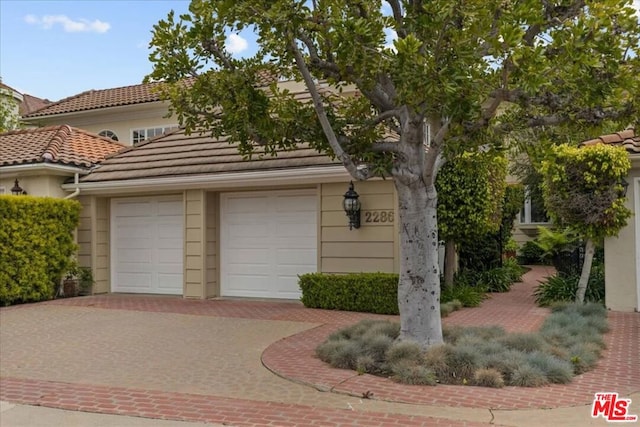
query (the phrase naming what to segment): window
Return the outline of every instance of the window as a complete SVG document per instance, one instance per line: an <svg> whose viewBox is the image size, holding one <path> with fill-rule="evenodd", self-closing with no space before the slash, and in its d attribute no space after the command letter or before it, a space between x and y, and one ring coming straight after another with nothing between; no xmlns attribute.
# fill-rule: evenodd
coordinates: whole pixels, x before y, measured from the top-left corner
<svg viewBox="0 0 640 427"><path fill-rule="evenodd" d="M134 129L132 132L132 143L135 145L143 141L163 134L170 131L178 128L178 125L171 125L167 126L157 127L142 129Z"/></svg>
<svg viewBox="0 0 640 427"><path fill-rule="evenodd" d="M543 199L540 191L534 192L527 190L524 205L520 215L520 224L540 224L549 223L549 219L545 209Z"/></svg>
<svg viewBox="0 0 640 427"><path fill-rule="evenodd" d="M114 131L108 130L104 130L99 133L100 137L101 136L109 138L115 141L119 141L118 137L117 136Z"/></svg>

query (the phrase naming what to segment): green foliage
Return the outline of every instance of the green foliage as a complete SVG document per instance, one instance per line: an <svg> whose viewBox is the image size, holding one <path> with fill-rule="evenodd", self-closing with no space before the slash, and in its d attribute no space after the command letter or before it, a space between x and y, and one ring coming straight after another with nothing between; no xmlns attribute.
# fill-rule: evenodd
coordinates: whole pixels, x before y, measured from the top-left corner
<svg viewBox="0 0 640 427"><path fill-rule="evenodd" d="M505 292L509 291L514 281L510 270L503 268L493 268L495 269L488 270L478 274L477 284L485 288L489 292Z"/></svg>
<svg viewBox="0 0 640 427"><path fill-rule="evenodd" d="M302 302L306 307L387 314L398 314L397 290L398 282L398 275L389 273L363 273L340 275L334 275L319 273L311 273L299 276L299 284L302 291Z"/></svg>
<svg viewBox="0 0 640 427"><path fill-rule="evenodd" d="M481 1L460 3L443 0L424 2L401 1L395 15L379 1L359 2L341 0L312 2L288 0L191 0L189 12L177 17L173 12L153 27L150 59L154 70L145 80L161 81L161 97L170 101L170 110L187 131L225 137L245 155L272 155L302 143L338 159L356 180L383 174L391 175L398 190L400 207L423 207L436 201L434 188L440 157L486 145L495 145L508 133L527 128L564 124L568 130L590 128L608 119L626 124L640 116L640 72L639 31L634 9L618 1L578 3L574 8L555 2L523 2ZM224 48L227 35L248 29L256 35L258 48L253 56L239 59ZM407 230L420 230L419 236L403 244L435 251L438 233L426 232L427 208L422 219L399 225ZM259 81L259 71L304 83L314 102L297 91ZM438 288L438 278L422 272L411 272L426 284L415 292L423 295ZM413 265L425 265L427 251L407 250ZM424 149L425 123L429 124L431 147ZM403 292L411 283L401 264ZM427 312L418 324L431 321L438 309ZM439 343L439 331L433 327L430 338ZM420 336L412 326L402 334ZM386 36L392 31L399 36L391 42ZM398 137L388 141L389 130Z"/></svg>
<svg viewBox="0 0 640 427"><path fill-rule="evenodd" d="M542 173L544 177L543 189L545 198L545 204L555 223L569 226L582 236L592 240L599 240L608 236L615 236L626 223L631 214L625 203L622 193L621 181L627 174L630 168L630 162L625 148L601 144L579 148L563 145L554 147L549 158L542 163Z"/></svg>
<svg viewBox="0 0 640 427"><path fill-rule="evenodd" d="M506 385L529 387L537 387L549 384L564 384L570 382L573 376L587 371L595 366L605 345L602 336L608 329L606 310L602 305L589 303L585 305L569 304L555 306L537 333L515 333L507 334L503 328L495 326L483 327L448 326L444 328L445 344L432 347L424 352L414 342L398 341L399 326L389 321L364 320L334 333L315 350L318 357L332 366L385 376L406 384L433 385L437 383L471 385L500 388Z"/></svg>
<svg viewBox="0 0 640 427"><path fill-rule="evenodd" d="M441 292L441 303L445 304L454 301L459 301L463 307L478 307L486 297L486 290L479 287L461 284L454 284L453 286L444 287Z"/></svg>
<svg viewBox="0 0 640 427"><path fill-rule="evenodd" d="M573 231L573 230L567 228L559 230L554 230L546 227L538 226L538 236L532 242L539 247L543 258L550 259L564 252L571 252L577 246L577 237Z"/></svg>
<svg viewBox="0 0 640 427"><path fill-rule="evenodd" d="M536 303L541 306L548 306L558 302L570 302L575 300L579 279L579 275L555 275L548 278L538 286L534 292ZM585 301L603 303L605 298L604 265L601 263L594 263L592 266L588 284L585 296Z"/></svg>
<svg viewBox="0 0 640 427"><path fill-rule="evenodd" d="M507 169L507 161L504 153L488 152L484 153L478 152L472 153L466 152L447 161L439 173L436 182L436 188L438 192L438 207L439 235L441 239L463 243L489 233L494 233L499 230Z"/></svg>
<svg viewBox="0 0 640 427"><path fill-rule="evenodd" d="M517 257L520 264L527 265L549 264L550 260L546 259L544 255L544 251L533 241L526 241L521 247L519 253Z"/></svg>
<svg viewBox="0 0 640 427"><path fill-rule="evenodd" d="M306 307L385 314L398 314L397 291L398 275L391 273L358 273L339 275L320 273L309 273L299 276L299 285L302 291L301 300ZM485 293L481 288L461 287L454 289L447 289L441 296L441 313L443 317L463 307L477 307L484 298Z"/></svg>
<svg viewBox="0 0 640 427"><path fill-rule="evenodd" d="M0 216L2 223L0 230L0 304L5 305L51 299L60 280L72 265L76 247L73 233L79 222L80 203L74 201L26 196L0 196Z"/></svg>

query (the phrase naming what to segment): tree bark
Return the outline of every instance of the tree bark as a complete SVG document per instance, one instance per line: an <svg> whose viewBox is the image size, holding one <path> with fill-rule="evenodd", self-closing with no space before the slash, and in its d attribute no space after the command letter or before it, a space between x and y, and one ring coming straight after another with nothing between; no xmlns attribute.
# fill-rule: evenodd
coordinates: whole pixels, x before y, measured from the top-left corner
<svg viewBox="0 0 640 427"><path fill-rule="evenodd" d="M587 287L593 260L595 249L594 243L592 239L587 239L585 247L585 255L580 278L576 295L575 301L578 303L584 303L584 299L586 292Z"/></svg>
<svg viewBox="0 0 640 427"><path fill-rule="evenodd" d="M456 262L456 246L454 241L448 240L445 245L444 273L444 280L446 286L452 286L454 281L454 276L457 269Z"/></svg>
<svg viewBox="0 0 640 427"><path fill-rule="evenodd" d="M398 301L401 323L400 340L414 341L424 349L443 343L440 309L440 290L438 260L437 195L434 187L428 188L422 179L409 180L397 179L394 182L398 193L399 213L400 255L401 259L398 292Z"/></svg>

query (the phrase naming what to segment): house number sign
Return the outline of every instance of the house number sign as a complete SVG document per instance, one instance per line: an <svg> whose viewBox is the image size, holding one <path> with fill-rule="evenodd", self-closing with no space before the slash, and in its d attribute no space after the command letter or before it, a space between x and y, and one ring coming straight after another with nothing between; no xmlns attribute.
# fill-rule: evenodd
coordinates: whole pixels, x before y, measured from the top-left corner
<svg viewBox="0 0 640 427"><path fill-rule="evenodd" d="M387 211L365 211L364 214L365 219L365 223L394 223L394 211L391 210Z"/></svg>

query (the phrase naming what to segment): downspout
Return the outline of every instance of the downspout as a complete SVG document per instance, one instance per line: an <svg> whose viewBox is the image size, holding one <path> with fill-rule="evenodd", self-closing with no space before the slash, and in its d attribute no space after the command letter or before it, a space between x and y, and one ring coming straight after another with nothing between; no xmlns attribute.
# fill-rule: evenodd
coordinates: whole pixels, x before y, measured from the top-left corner
<svg viewBox="0 0 640 427"><path fill-rule="evenodd" d="M75 173L74 179L74 183L76 187L75 191L68 195L63 198L65 199L69 199L74 198L79 195L80 191L79 184L79 173Z"/></svg>

